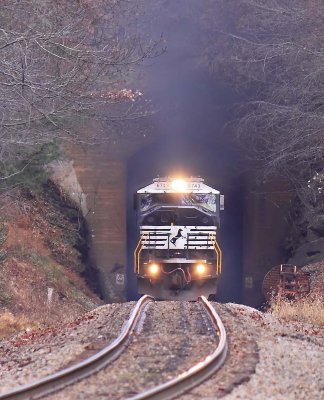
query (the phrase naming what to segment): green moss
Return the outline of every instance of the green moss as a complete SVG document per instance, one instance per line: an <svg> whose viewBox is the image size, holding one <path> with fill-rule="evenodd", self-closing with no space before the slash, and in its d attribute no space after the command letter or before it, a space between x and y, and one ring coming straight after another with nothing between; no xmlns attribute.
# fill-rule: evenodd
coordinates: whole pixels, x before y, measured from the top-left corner
<svg viewBox="0 0 324 400"><path fill-rule="evenodd" d="M35 191L40 191L42 186L48 180L48 173L45 171L44 166L54 160L63 158L63 154L59 146L53 142L36 147L33 153L26 155L22 154L17 156L17 161L12 163L0 164L1 176L10 176L9 178L0 181L0 191L4 191L14 186L21 185Z"/></svg>
<svg viewBox="0 0 324 400"><path fill-rule="evenodd" d="M10 293L8 293L2 280L0 278L0 306L7 306L11 303L12 299L12 297Z"/></svg>
<svg viewBox="0 0 324 400"><path fill-rule="evenodd" d="M82 304L84 300L85 295L84 294L81 290L74 285L69 285L69 291L71 294L72 300L76 302L77 303Z"/></svg>
<svg viewBox="0 0 324 400"><path fill-rule="evenodd" d="M29 260L36 266L42 269L44 272L46 276L47 281L52 284L59 283L62 279L62 271L61 271L59 266L53 264L51 260L48 257L36 252L31 252L29 256Z"/></svg>
<svg viewBox="0 0 324 400"><path fill-rule="evenodd" d="M0 250L0 263L5 261L7 258L7 251L3 250Z"/></svg>
<svg viewBox="0 0 324 400"><path fill-rule="evenodd" d="M77 287L75 283L70 279L68 279L65 273L65 268L60 265L53 264L49 258L36 252L32 252L29 257L30 261L36 266L40 268L45 273L48 286L49 284L57 288L63 296L67 296L74 301L78 303L83 303L84 299L84 294L81 289Z"/></svg>
<svg viewBox="0 0 324 400"><path fill-rule="evenodd" d="M0 222L0 246L4 246L3 245L6 241L8 237L8 234L9 230L8 225L4 222Z"/></svg>

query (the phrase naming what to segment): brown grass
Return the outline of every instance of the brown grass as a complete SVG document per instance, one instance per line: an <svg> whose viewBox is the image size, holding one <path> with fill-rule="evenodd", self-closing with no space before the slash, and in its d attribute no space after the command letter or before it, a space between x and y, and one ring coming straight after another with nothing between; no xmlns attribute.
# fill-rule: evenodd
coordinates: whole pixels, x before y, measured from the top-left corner
<svg viewBox="0 0 324 400"><path fill-rule="evenodd" d="M35 327L26 317L22 316L14 316L11 312L5 311L4 311L0 313L0 339L2 339L14 334L23 330L27 330L31 329Z"/></svg>
<svg viewBox="0 0 324 400"><path fill-rule="evenodd" d="M275 298L271 303L270 312L274 315L285 320L290 321L294 321L313 324L314 325L324 326L324 297L318 294L316 295L309 296L296 300L290 300L279 298Z"/></svg>
<svg viewBox="0 0 324 400"><path fill-rule="evenodd" d="M24 299L26 303L22 310L15 313L13 313L8 310L0 311L0 340L7 338L23 331L28 331L36 329L68 323L73 321L87 310L70 303L64 304L57 299L57 296L53 296L53 302L50 306L38 293L25 293L25 297Z"/></svg>

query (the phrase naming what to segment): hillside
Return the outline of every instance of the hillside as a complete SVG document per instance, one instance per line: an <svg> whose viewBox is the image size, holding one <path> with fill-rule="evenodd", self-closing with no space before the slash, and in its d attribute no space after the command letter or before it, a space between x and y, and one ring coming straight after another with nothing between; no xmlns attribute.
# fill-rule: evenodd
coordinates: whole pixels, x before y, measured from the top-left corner
<svg viewBox="0 0 324 400"><path fill-rule="evenodd" d="M48 181L39 192L24 188L15 188L1 197L0 238L0 338L20 330L34 328L40 326L45 327L58 322L69 322L81 314L92 309L100 304L100 300L88 287L84 277L86 273L86 259L87 255L86 230L83 218L77 208L52 181Z"/></svg>

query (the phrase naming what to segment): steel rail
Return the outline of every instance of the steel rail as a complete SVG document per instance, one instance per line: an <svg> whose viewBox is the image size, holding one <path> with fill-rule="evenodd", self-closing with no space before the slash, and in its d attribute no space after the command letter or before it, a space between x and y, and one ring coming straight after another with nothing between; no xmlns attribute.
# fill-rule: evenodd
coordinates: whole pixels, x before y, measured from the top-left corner
<svg viewBox="0 0 324 400"><path fill-rule="evenodd" d="M219 369L223 364L226 358L227 352L227 342L226 331L221 319L209 301L203 296L198 299L203 305L217 331L219 340L216 349L202 361L196 364L191 368L173 379L128 399L131 400L167 400L172 399L184 393L203 382Z"/></svg>
<svg viewBox="0 0 324 400"><path fill-rule="evenodd" d="M145 295L140 298L136 304L127 322L123 327L119 336L110 344L92 356L72 366L25 385L20 386L16 388L0 394L0 400L5 400L36 399L57 391L95 373L104 368L124 351L125 347L128 343L131 335L141 315L145 305L154 300L151 296Z"/></svg>

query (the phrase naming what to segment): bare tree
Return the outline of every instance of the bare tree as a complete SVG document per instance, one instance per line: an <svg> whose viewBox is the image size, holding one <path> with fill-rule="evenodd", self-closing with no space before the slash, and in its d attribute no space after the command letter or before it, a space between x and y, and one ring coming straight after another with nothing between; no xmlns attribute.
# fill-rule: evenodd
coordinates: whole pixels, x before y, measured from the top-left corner
<svg viewBox="0 0 324 400"><path fill-rule="evenodd" d="M324 2L319 0L221 0L217 1L206 1L206 13L203 21L209 28L209 33L204 40L205 59L216 73L234 83L244 96L243 105L238 106L238 117L234 126L248 155L262 163L264 174L283 173L291 180L299 192L307 193L307 182L318 170L323 169L324 141Z"/></svg>
<svg viewBox="0 0 324 400"><path fill-rule="evenodd" d="M139 6L136 1L122 0L2 0L0 11L0 163L4 166L6 162L33 152L35 147L51 141L55 138L70 140L81 140L78 131L79 123L90 118L109 120L121 118L122 113L130 115L134 112L133 100L142 94L131 90L121 90L135 67L144 59L156 54L156 43L147 43L143 45L137 29L136 17ZM120 105L128 102L124 108Z"/></svg>

